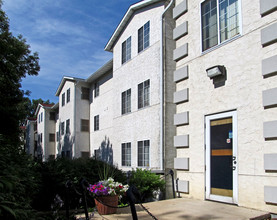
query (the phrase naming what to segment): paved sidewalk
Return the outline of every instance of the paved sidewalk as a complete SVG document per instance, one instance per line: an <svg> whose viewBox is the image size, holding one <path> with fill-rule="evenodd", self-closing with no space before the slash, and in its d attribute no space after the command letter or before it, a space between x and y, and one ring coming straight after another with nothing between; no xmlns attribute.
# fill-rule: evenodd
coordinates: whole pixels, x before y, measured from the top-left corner
<svg viewBox="0 0 277 220"><path fill-rule="evenodd" d="M222 219L227 220L244 220L253 218L264 215L269 213L261 211L239 207L232 205L214 202L182 198L166 200L155 202L147 203L143 204L146 209L151 213L159 220L176 220L180 219L185 220L205 220L207 219L218 220ZM132 220L131 212L129 207L122 209L118 209L117 214L100 216L97 212L92 219L117 220ZM146 211L142 209L140 205L136 205L137 215L139 220L149 220L153 219Z"/></svg>

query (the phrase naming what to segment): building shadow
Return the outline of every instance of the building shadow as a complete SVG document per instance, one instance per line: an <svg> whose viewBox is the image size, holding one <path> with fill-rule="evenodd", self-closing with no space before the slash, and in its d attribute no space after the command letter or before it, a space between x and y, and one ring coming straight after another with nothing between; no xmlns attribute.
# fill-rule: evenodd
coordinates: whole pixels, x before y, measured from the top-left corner
<svg viewBox="0 0 277 220"><path fill-rule="evenodd" d="M112 144L110 142L109 137L108 139L105 135L105 139L101 142L101 144L97 150L95 150L95 155L96 159L102 160L103 161L107 163L112 165L113 163L113 153Z"/></svg>

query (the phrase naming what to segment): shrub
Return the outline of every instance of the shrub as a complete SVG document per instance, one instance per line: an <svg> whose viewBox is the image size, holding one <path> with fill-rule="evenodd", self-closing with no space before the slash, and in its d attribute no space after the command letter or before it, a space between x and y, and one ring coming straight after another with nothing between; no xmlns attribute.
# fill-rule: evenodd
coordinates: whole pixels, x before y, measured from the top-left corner
<svg viewBox="0 0 277 220"><path fill-rule="evenodd" d="M150 170L142 169L135 169L137 170L132 170L130 179L129 184L134 186L137 188L141 195L142 201L146 201L147 199L151 199L155 196L152 194L156 191L160 191L164 192L165 188L165 180L161 178L161 176L151 172Z"/></svg>
<svg viewBox="0 0 277 220"><path fill-rule="evenodd" d="M103 170L107 169L107 165L109 167L109 171L113 173L114 179L119 182L126 183L126 176L122 171L111 165L109 165L102 161L96 160L92 158L80 158L71 160L63 158L60 158L55 160L42 163L37 166L37 172L40 173L40 190L33 200L33 207L38 210L45 211L51 210L51 206L55 198L58 194L62 200L65 201L65 182L70 181L72 186L68 192L70 200L70 208L73 209L79 208L84 204L80 204L80 198L81 196L77 194L74 188L79 192L83 191L82 190L80 183L83 178L87 180L87 182L93 183L101 180L101 174Z"/></svg>

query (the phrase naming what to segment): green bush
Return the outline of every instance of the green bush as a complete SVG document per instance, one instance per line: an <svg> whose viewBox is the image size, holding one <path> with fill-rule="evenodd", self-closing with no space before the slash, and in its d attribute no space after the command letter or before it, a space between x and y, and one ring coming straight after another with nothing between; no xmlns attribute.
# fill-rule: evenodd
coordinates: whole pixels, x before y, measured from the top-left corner
<svg viewBox="0 0 277 220"><path fill-rule="evenodd" d="M129 184L134 186L137 188L141 195L142 201L146 201L154 197L153 192L158 191L164 192L165 188L165 180L161 178L161 176L151 172L150 170L142 169L135 169L137 170L132 170L130 179Z"/></svg>
<svg viewBox="0 0 277 220"><path fill-rule="evenodd" d="M81 192L81 188L80 183L83 178L92 184L101 180L102 174L104 170L108 170L111 176L112 174L116 181L126 183L126 176L122 171L111 165L109 165L102 161L96 160L92 158L80 158L71 160L64 158L60 158L58 159L39 164L36 168L36 172L40 174L40 184L39 191L34 198L33 203L33 207L38 210L45 211L51 210L51 206L56 196L59 195L64 202L65 200L65 183L70 180L72 187L68 192L70 200L70 208L73 209L80 208L83 204L79 203L80 199L80 195L78 196L73 188L74 188L79 192Z"/></svg>

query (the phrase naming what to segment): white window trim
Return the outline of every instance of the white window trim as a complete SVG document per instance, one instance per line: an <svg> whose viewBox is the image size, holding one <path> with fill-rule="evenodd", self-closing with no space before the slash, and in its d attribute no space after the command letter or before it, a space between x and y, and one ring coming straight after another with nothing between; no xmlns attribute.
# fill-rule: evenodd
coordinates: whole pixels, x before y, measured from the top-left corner
<svg viewBox="0 0 277 220"><path fill-rule="evenodd" d="M199 4L199 9L200 27L200 54L203 55L223 46L226 44L231 42L243 36L242 19L242 11L241 0L238 0L239 21L239 29L240 33L237 35L220 43L220 41L218 38L218 44L208 49L203 51L202 48L203 48L202 33L202 15L201 6L203 2L208 1L206 0L202 0ZM217 7L217 15L219 14L219 7ZM217 23L219 24L219 16L217 16ZM218 2L220 0L216 0L218 4ZM219 34L218 37L219 39Z"/></svg>

